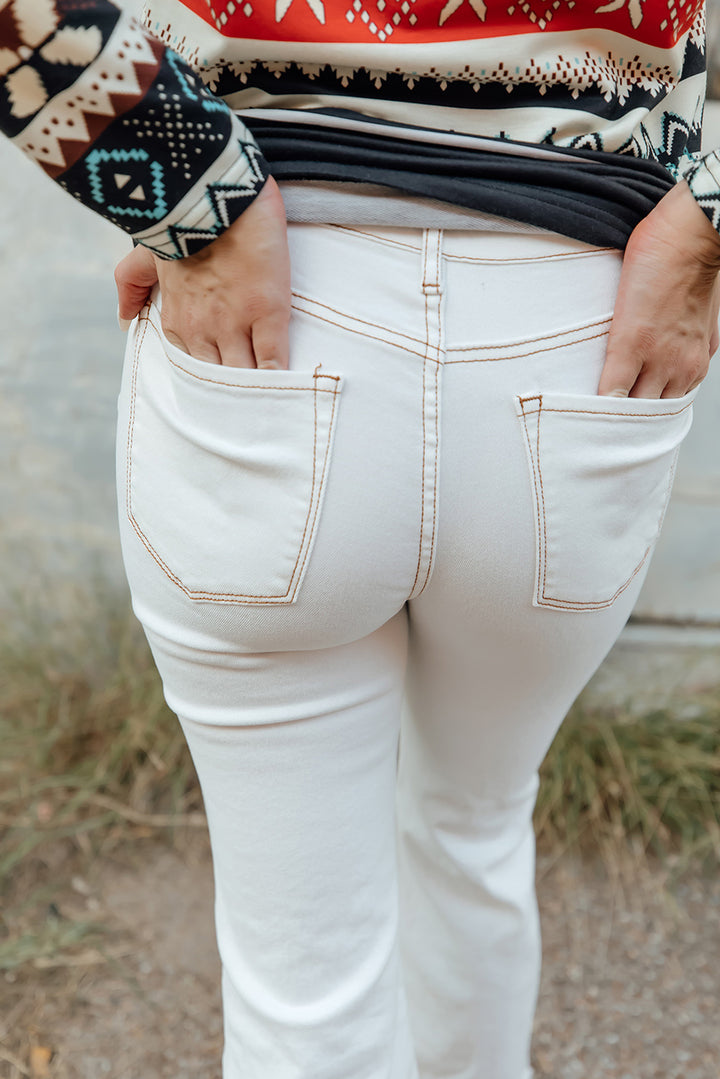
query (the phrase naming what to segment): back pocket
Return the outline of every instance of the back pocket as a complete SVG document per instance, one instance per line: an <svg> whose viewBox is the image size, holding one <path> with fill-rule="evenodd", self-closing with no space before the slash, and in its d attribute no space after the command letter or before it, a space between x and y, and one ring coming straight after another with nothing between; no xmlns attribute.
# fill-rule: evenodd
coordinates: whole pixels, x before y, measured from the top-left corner
<svg viewBox="0 0 720 1079"><path fill-rule="evenodd" d="M610 398L591 395L544 393L516 397L516 409L522 425L530 469L536 517L537 560L534 605L578 611L608 608L642 569L658 537L670 495L678 450L690 427L696 388L681 399Z"/></svg>
<svg viewBox="0 0 720 1079"><path fill-rule="evenodd" d="M139 320L135 342L127 459L127 514L136 534L166 575L193 600L243 604L290 604L296 600L313 545L325 489L340 390L340 378L320 373L235 368L208 364L185 354L163 338L158 312L151 306L150 315Z"/></svg>

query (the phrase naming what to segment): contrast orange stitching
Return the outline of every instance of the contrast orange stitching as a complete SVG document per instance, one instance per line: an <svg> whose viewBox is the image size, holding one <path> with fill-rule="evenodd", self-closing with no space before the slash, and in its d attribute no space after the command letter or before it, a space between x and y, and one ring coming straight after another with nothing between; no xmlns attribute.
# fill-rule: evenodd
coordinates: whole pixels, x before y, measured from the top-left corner
<svg viewBox="0 0 720 1079"><path fill-rule="evenodd" d="M540 486L542 513L543 541L543 566L542 589L541 595L544 599L546 592L546 587L548 556L547 513L540 450L540 424L543 407L543 398L540 394L538 405L536 439L537 469Z"/></svg>
<svg viewBox="0 0 720 1079"><path fill-rule="evenodd" d="M355 315L348 312L337 309L294 291L292 295L299 299L316 306L332 312L340 316L367 326L372 326L378 329L385 328L390 333L396 336L405 338L419 345L424 344L421 340L401 331L385 327L381 327L376 323L372 323ZM302 308L296 308L299 310L304 310L310 315L312 312Z"/></svg>
<svg viewBox="0 0 720 1079"><path fill-rule="evenodd" d="M530 442L527 426L527 414L537 415L536 450L535 457L530 453L535 491L536 515L538 520L539 560L542 564L542 588L538 579L536 593L540 604L549 607L574 611L601 609L610 607L621 593L627 589L646 561L653 544L648 546L636 567L625 581L610 598L596 601L574 601L547 596L547 565L548 561L547 516L544 494L544 488L540 450L540 419L542 411L567 411L549 409L544 406L542 395L520 398L526 437L529 446ZM538 408L526 413L524 408L525 402L538 401ZM536 470L539 481L540 500L538 498L538 486L535 478ZM542 526L542 542L540 542L540 526Z"/></svg>
<svg viewBox="0 0 720 1079"><path fill-rule="evenodd" d="M546 596L543 592L542 600L544 604L558 608L578 611L600 609L610 607L621 593L627 589L643 566L648 557L652 544L646 550L641 560L628 578L609 599L594 601L577 601L561 600Z"/></svg>
<svg viewBox="0 0 720 1079"><path fill-rule="evenodd" d="M147 315L141 314L139 321L144 323L142 332L136 334L131 384L129 421L127 443L126 478L126 513L131 522L134 523L131 505L131 458L134 430L136 387L140 347L147 331Z"/></svg>
<svg viewBox="0 0 720 1079"><path fill-rule="evenodd" d="M423 363L422 404L422 426L423 442L421 496L421 513L419 534L418 556L415 576L409 594L412 595L419 578L424 542L425 496L426 456L426 443L427 439L426 426L426 396L427 362ZM426 351L425 360L427 360L430 348L429 329L428 294L424 293ZM427 251L425 249L423 267L423 283L426 275L425 271L427 256Z"/></svg>
<svg viewBox="0 0 720 1079"><path fill-rule="evenodd" d="M443 234L443 230L438 230L438 233L436 247L436 274L435 283L440 291L440 278L441 256L441 247Z"/></svg>
<svg viewBox="0 0 720 1079"><path fill-rule="evenodd" d="M479 345L456 346L449 348L448 352L496 350L547 341L585 331L603 325L609 324L612 320L612 315L589 323L548 334L523 339L506 343Z"/></svg>
<svg viewBox="0 0 720 1079"><path fill-rule="evenodd" d="M540 518L543 532L542 555L542 561L543 571L541 596L545 595L548 556L547 517L547 513L540 453L540 423L543 405L543 396L539 395L536 429L536 441L537 471L539 483L540 499ZM538 589L541 586L538 581Z"/></svg>
<svg viewBox="0 0 720 1079"><path fill-rule="evenodd" d="M445 360L447 364L488 362L496 362L529 357L550 351L554 351L558 349L568 347L609 335L609 329L608 331L581 338L575 338L569 341L555 344L547 348L534 349L524 353L491 357L479 357L475 359L461 359L457 360L449 359ZM468 351L475 350L468 347L463 347L463 349L448 349L449 353L464 350Z"/></svg>
<svg viewBox="0 0 720 1079"><path fill-rule="evenodd" d="M444 257L448 259L481 263L528 263L544 261L594 257L601 254L610 253L620 253L613 247L603 247L587 251L576 251L568 250L546 255L534 256L520 256L516 258L503 258L466 256L444 253ZM374 243L400 247L415 252L421 252L422 247L389 237L379 236L348 225L337 224L328 227L351 233ZM457 230L449 228L443 232L464 231L476 231L471 229L463 229ZM484 231L479 228L478 233ZM419 232L422 226L418 226Z"/></svg>
<svg viewBox="0 0 720 1079"><path fill-rule="evenodd" d="M547 605L555 608L580 611L585 610L602 609L610 607L622 592L627 589L646 561L650 552L652 543L646 549L641 559L629 576L610 598L604 600L590 601L574 601L546 596L546 573L543 579L542 599ZM542 477L540 459L538 450L538 468ZM545 571L547 567L547 539L546 541Z"/></svg>
<svg viewBox="0 0 720 1079"><path fill-rule="evenodd" d="M292 588L292 598L296 594L299 580L298 568L302 556L311 516L316 492L317 452L318 430L318 399L316 393L313 398L314 435L313 440L313 462L311 484L311 495L306 520L296 561L291 577L290 584L288 588L288 596ZM315 378L316 387L319 377L316 373ZM335 393L336 387L331 392Z"/></svg>
<svg viewBox="0 0 720 1079"><path fill-rule="evenodd" d="M383 336L370 334L352 327L347 326L326 317L304 308L292 305L292 308L319 320L344 330L349 333L375 340L409 354L417 355L421 358L425 358L424 354L418 350L411 349L406 346L392 341Z"/></svg>
<svg viewBox="0 0 720 1079"><path fill-rule="evenodd" d="M332 375L324 373L320 373L320 369L323 364L318 364L313 374L314 379L329 379L333 381L338 385L341 381L341 376ZM336 392L337 388L336 388L329 392ZM324 393L329 391L320 391Z"/></svg>
<svg viewBox="0 0 720 1079"><path fill-rule="evenodd" d="M534 493L535 512L537 524L537 548L538 566L543 563L542 532L542 527L543 523L540 508L540 499L537 472L535 459L533 455L527 420L527 416L523 407L523 423L526 441L531 465ZM535 591L538 602L541 598L540 591L539 577L535 583ZM521 406L525 403L521 399Z"/></svg>
<svg viewBox="0 0 720 1079"><path fill-rule="evenodd" d="M302 536L295 565L292 572L287 592L288 596L292 599L296 594L300 577L297 571L303 551L313 508L316 490L318 422L318 398L316 393L313 398L313 413L314 425L313 448L313 459L311 483L311 497L309 502L305 525ZM316 372L315 377L316 387L319 377ZM292 589L292 597L289 596ZM332 392L335 393L335 387Z"/></svg>
<svg viewBox="0 0 720 1079"><path fill-rule="evenodd" d="M313 499L315 510L312 523L311 536L314 536L322 495L330 457L330 445L334 426L335 414L339 393L336 389L333 395L332 411L328 427L328 438L325 445L325 452L322 472L316 494L314 494ZM307 543L302 564L298 573L294 591L293 598L297 593L304 569L310 552L311 542Z"/></svg>
<svg viewBox="0 0 720 1079"><path fill-rule="evenodd" d="M586 258L610 252L616 252L616 248L599 248L595 250L585 252L565 251L547 255L531 256L519 256L515 258L502 258L467 256L445 253L445 258L455 261L463 261L480 264L489 263L528 263L555 260L563 260L577 258Z"/></svg>
<svg viewBox="0 0 720 1079"><path fill-rule="evenodd" d="M336 225L335 227L354 234L377 244L401 247L419 254L422 250L422 245L415 246L406 242L375 235L377 234L363 232L362 230L346 225Z"/></svg>
<svg viewBox="0 0 720 1079"><path fill-rule="evenodd" d="M428 229L425 233L423 261L422 290L432 289L434 293L440 292L440 258L442 230ZM434 240L436 261L435 272L433 280L428 281L428 272L429 268L428 257L428 238L431 233L437 235Z"/></svg>
<svg viewBox="0 0 720 1079"><path fill-rule="evenodd" d="M135 405L137 389L137 377L140 348L145 336L150 320L148 314L143 314L139 320L144 323L142 335L137 335L134 358L133 375L131 387L131 405L129 421L128 444L126 468L127 482L127 516L135 532L143 545L165 574L187 593L187 590L182 583L157 554L141 530L132 510L131 484L132 480L132 450L134 439ZM149 306L145 310L149 310Z"/></svg>
<svg viewBox="0 0 720 1079"><path fill-rule="evenodd" d="M435 445L433 483L433 517L430 546L426 576L418 595L422 594L429 581L434 552L437 518L439 441L440 437L439 424L439 386L443 328L442 321L441 257L441 248L443 232L439 230L436 248L437 322L437 363L435 369L434 408Z"/></svg>
<svg viewBox="0 0 720 1079"><path fill-rule="evenodd" d="M677 410L673 411L651 412L644 412L604 411L588 409L554 408L550 406L545 406L545 411L561 413L573 413L593 415L614 416L630 419L637 418L664 418L681 414L689 408L694 403L690 401Z"/></svg>
<svg viewBox="0 0 720 1079"><path fill-rule="evenodd" d="M153 321L148 317L147 320L155 331L162 349L167 359L174 367L190 377L197 380L241 390L250 389L258 389L276 391L290 390L308 392L320 392L333 393L332 389L322 390L314 386L292 386L282 383L275 386L270 384L238 383L208 377L189 370L171 356L164 347L162 335ZM324 378L333 376L320 376Z"/></svg>
<svg viewBox="0 0 720 1079"><path fill-rule="evenodd" d="M193 590L187 587L174 572L168 566L133 519L133 525L144 545L153 558L171 580L191 599L211 600L215 602L231 602L241 600L245 602L280 602L287 601L292 588L299 560L301 555L309 517L312 507L312 495L302 539L288 588L284 594L269 596L251 596L226 592L216 593L203 590ZM315 460L316 448L314 442L313 451L313 463Z"/></svg>
<svg viewBox="0 0 720 1079"><path fill-rule="evenodd" d="M438 362L435 367L435 396L434 400L435 412L434 420L435 428L435 447L433 485L433 517L430 546L427 569L425 579L417 595L421 595L429 581L434 551L436 531L438 492L438 474L439 440L440 436L439 427L439 400L440 356L442 341L442 335L441 294L438 294L437 311L438 332L437 339Z"/></svg>
<svg viewBox="0 0 720 1079"><path fill-rule="evenodd" d="M305 525L296 561L286 593L272 596L254 596L232 593L217 593L189 589L164 561L145 535L134 516L131 506L132 435L134 428L136 380L140 346L148 323L158 330L146 315L142 320L146 324L142 336L136 343L131 399L131 409L129 427L127 470L127 512L128 518L140 541L161 570L191 599L208 600L219 603L230 603L240 601L246 604L286 603L291 592L296 595L299 578L297 571L300 560L304 552L303 567L309 552L309 545L305 544L310 518L315 503L314 525L320 501L316 499L317 489L315 482L317 453L317 397L315 397L314 426L312 491ZM315 386L311 388L313 392L330 392L333 396L333 408L328 429L325 466L323 470L323 478L326 472L329 445L333 427L336 403L339 392L337 384L339 380L338 376L315 374ZM321 390L317 385L317 379L327 378L337 382L332 390Z"/></svg>

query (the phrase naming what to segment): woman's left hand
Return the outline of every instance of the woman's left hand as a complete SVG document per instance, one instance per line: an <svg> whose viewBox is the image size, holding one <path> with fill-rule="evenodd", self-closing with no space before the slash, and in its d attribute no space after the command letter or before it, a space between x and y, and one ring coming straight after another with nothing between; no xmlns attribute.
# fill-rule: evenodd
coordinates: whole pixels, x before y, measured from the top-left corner
<svg viewBox="0 0 720 1079"><path fill-rule="evenodd" d="M720 237L684 182L674 187L633 231L625 253L607 353L597 393L604 395L648 398L681 397L703 380L718 343L718 312L720 304Z"/></svg>

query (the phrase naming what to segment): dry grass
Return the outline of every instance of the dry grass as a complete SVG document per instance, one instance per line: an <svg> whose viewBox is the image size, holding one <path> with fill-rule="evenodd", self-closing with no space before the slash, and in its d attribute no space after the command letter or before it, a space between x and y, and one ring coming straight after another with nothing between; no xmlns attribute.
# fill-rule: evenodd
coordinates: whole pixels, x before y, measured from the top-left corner
<svg viewBox="0 0 720 1079"><path fill-rule="evenodd" d="M604 712L590 712L578 703L557 734L541 770L541 784L536 813L536 829L541 846L600 851L607 861L617 849L628 847L669 859L678 867L720 861L720 691L694 699L693 719L678 719L687 712L687 701L668 703L667 708L627 721L620 715Z"/></svg>
<svg viewBox="0 0 720 1079"><path fill-rule="evenodd" d="M160 684L142 636L128 613L113 618L105 614L69 631L67 626L48 643L41 633L21 633L0 648L0 875L0 970L45 963L101 943L104 928L82 919L57 918L52 895L93 857L119 843L160 832L170 836L178 826L204 826L199 790L179 727L162 700ZM627 723L620 715L592 714L578 705L561 729L544 764L536 818L539 841L545 850L579 849L612 858L619 848L649 851L683 864L720 859L720 692L694 701L694 719L677 720L688 703Z"/></svg>
<svg viewBox="0 0 720 1079"><path fill-rule="evenodd" d="M57 626L49 643L47 634L22 632L0 646L0 847L0 970L31 962L40 967L48 957L87 947L101 937L103 928L83 920L67 922L56 917L52 896L94 857L129 839L160 832L170 835L176 827L205 826L194 772L179 726L163 701L160 684L142 635L128 612L116 617L104 616L92 625Z"/></svg>
<svg viewBox="0 0 720 1079"><path fill-rule="evenodd" d="M7 646L0 662L0 670L7 672L0 697L0 736L4 750L0 773L0 878L9 872L49 836L73 835L81 830L87 834L106 827L108 823L165 826L199 804L192 767L178 725L164 703L159 680L142 637L128 615L115 621L104 648L90 636L69 649L76 658L74 669L57 650L14 653Z"/></svg>

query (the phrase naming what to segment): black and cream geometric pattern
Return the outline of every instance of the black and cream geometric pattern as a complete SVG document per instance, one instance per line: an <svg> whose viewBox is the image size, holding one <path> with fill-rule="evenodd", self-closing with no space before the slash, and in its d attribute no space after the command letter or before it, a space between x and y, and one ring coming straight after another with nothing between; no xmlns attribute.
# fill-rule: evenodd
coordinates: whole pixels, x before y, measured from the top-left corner
<svg viewBox="0 0 720 1079"><path fill-rule="evenodd" d="M268 172L253 138L222 100L212 95L185 62L107 0L0 0L0 130L72 195L166 258L178 258L211 242L245 209L264 184Z"/></svg>
<svg viewBox="0 0 720 1079"><path fill-rule="evenodd" d="M716 229L720 232L720 151L714 151L686 172L684 178L688 184L696 200Z"/></svg>

